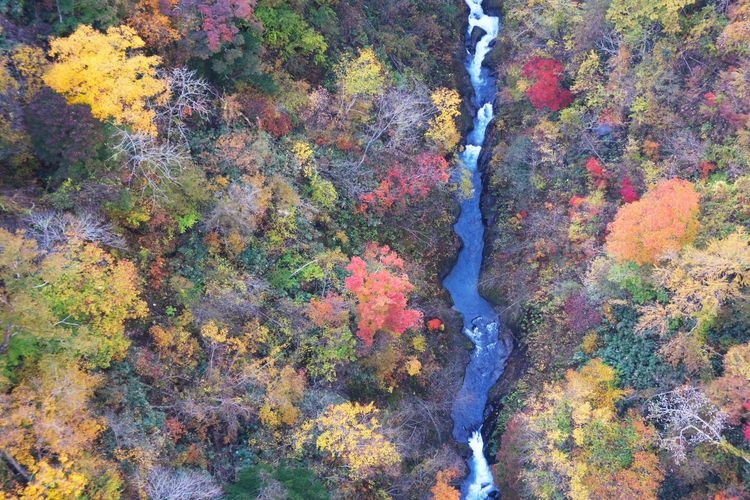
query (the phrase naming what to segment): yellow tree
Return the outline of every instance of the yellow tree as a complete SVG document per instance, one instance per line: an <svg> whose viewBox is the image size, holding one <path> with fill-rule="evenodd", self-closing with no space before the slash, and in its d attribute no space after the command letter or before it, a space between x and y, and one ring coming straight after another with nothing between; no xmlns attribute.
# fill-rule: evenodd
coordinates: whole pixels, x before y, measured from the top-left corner
<svg viewBox="0 0 750 500"><path fill-rule="evenodd" d="M706 345L705 336L708 330L714 323L724 305L747 297L747 288L750 283L750 237L741 229L721 240L711 240L704 249L688 247L678 256L672 259L664 266L654 270L655 282L670 292L668 303L650 303L639 308L640 316L638 326L639 331L651 330L661 334L667 334L671 320L689 320L682 323L690 327L674 336L663 346L661 351L664 358L673 365L683 364L689 372L696 372L710 366L709 350Z"/></svg>
<svg viewBox="0 0 750 500"><path fill-rule="evenodd" d="M742 344L735 345L728 349L723 358L723 375L711 381L706 389L706 394L721 410L726 416L729 425L738 425L746 412L744 405L746 401L750 400L750 342Z"/></svg>
<svg viewBox="0 0 750 500"><path fill-rule="evenodd" d="M448 469L437 471L435 482L430 491L431 491L433 500L460 500L460 492L450 484L461 476L458 470L454 468L450 468Z"/></svg>
<svg viewBox="0 0 750 500"><path fill-rule="evenodd" d="M568 370L563 383L547 386L539 396L531 401L526 410L514 416L503 439L503 445L499 454L503 467L517 470L522 489L535 498L567 498L580 499L620 497L625 498L655 498L663 475L658 466L658 459L651 445L656 432L644 423L639 415L631 413L619 419L615 405L628 392L617 387L614 369L595 358L578 371Z"/></svg>
<svg viewBox="0 0 750 500"><path fill-rule="evenodd" d="M270 367L266 373L270 378L267 382L264 400L260 410L260 418L262 423L272 429L277 429L283 425L290 426L295 423L301 412L297 406L303 396L306 382L304 374L290 366L285 366L280 370Z"/></svg>
<svg viewBox="0 0 750 500"><path fill-rule="evenodd" d="M161 12L159 0L143 0L135 6L134 13L128 18L127 23L136 30L149 46L161 51L170 44L180 39L180 33L176 29L172 27L170 17ZM172 7L177 3L176 0L169 0L169 6Z"/></svg>
<svg viewBox="0 0 750 500"><path fill-rule="evenodd" d="M346 466L351 479L365 479L377 471L392 469L400 463L400 456L395 447L380 431L381 425L377 417L379 410L371 403L364 405L357 403L346 402L336 405L329 405L318 418L303 425L299 431L297 442L299 447L314 435L316 448L325 454L336 464Z"/></svg>
<svg viewBox="0 0 750 500"><path fill-rule="evenodd" d="M120 485L117 475L97 454L93 444L103 429L103 422L88 411L88 403L101 382L101 377L84 371L86 360L89 367L105 367L114 358L122 355L128 345L124 332L124 321L145 315L146 307L139 297L135 267L127 261L118 261L97 246L72 242L47 255L40 255L34 241L0 229L0 326L3 336L0 348L0 450L19 475L27 477L27 485L18 491L23 498L76 498L84 492L89 497L116 498Z"/></svg>
<svg viewBox="0 0 750 500"><path fill-rule="evenodd" d="M656 330L666 331L666 321L669 317L676 318L686 317L694 320L696 332L703 335L718 315L722 306L728 302L746 295L750 279L750 236L741 229L724 239L710 241L705 249L690 247L686 248L679 257L672 260L665 266L654 271L656 282L672 292L669 302L665 305L656 304L645 306L641 310L646 313L641 322L641 327L655 327L654 321L662 323Z"/></svg>
<svg viewBox="0 0 750 500"><path fill-rule="evenodd" d="M70 329L71 335L67 347L86 360L90 366L107 367L113 359L121 359L130 344L124 334L124 324L125 320L145 317L148 308L139 296L137 269L133 263L125 260L116 261L110 254L93 244L81 245L74 242L67 247L65 252L52 254L42 262L40 274L47 284L41 288L41 293L59 319L58 323Z"/></svg>
<svg viewBox="0 0 750 500"><path fill-rule="evenodd" d="M0 392L5 390L12 384L10 379L14 368L22 359L30 357L36 352L35 339L41 338L48 339L59 337L63 332L57 324L58 320L52 312L49 306L35 293L41 283L35 276L38 267L36 261L38 257L36 241L23 238L23 233L13 234L0 227L0 334L2 339L0 343Z"/></svg>
<svg viewBox="0 0 750 500"><path fill-rule="evenodd" d="M34 374L17 386L9 394L0 396L0 449L18 465L18 469L30 477L29 483L20 492L22 498L77 498L79 493L90 483L97 482L90 487L109 494L99 498L113 498L119 488L119 477L105 461L96 456L94 443L104 428L102 420L94 416L89 410L89 401L101 383L101 377L89 374L79 368L74 360L66 356L48 355L41 359Z"/></svg>
<svg viewBox="0 0 750 500"><path fill-rule="evenodd" d="M346 114L350 111L359 98L379 96L383 94L386 82L386 71L383 65L379 60L371 47L359 51L357 57L343 63L339 69L338 82L341 96L344 102L349 102L346 106Z"/></svg>
<svg viewBox="0 0 750 500"><path fill-rule="evenodd" d="M168 84L156 77L156 67L162 62L158 56L133 55L132 51L143 47L145 42L128 26L111 27L104 34L84 24L68 37L51 39L49 54L55 60L43 77L45 83L66 97L69 103L89 105L94 116L103 120L111 119L117 124L129 126L138 131L156 135L156 128L153 122L155 112L147 107L147 101L164 94Z"/></svg>
<svg viewBox="0 0 750 500"><path fill-rule="evenodd" d="M48 62L43 50L37 47L22 44L15 47L11 54L11 59L16 69L23 78L24 82L24 96L26 101L30 101L34 96L43 86L43 75Z"/></svg>
<svg viewBox="0 0 750 500"><path fill-rule="evenodd" d="M613 0L606 13L607 20L613 23L617 31L625 36L626 40L632 43L640 41L648 32L648 28L654 24L660 24L666 33L673 34L680 32L679 13L684 7L694 4L696 0Z"/></svg>
<svg viewBox="0 0 750 500"><path fill-rule="evenodd" d="M0 229L0 325L3 335L0 345L0 387L9 383L8 376L13 368L45 351L63 351L85 359L90 366L105 367L115 358L122 358L129 344L124 334L124 321L142 317L146 314L146 305L139 297L138 278L135 266L130 261L116 261L110 254L93 244L84 245L73 242L61 248L59 252L47 255L40 263L35 242Z"/></svg>
<svg viewBox="0 0 750 500"><path fill-rule="evenodd" d="M456 90L441 87L432 92L431 97L431 101L438 111L437 115L430 121L428 129L425 134L425 138L433 143L443 152L452 152L460 141L460 133L456 125L456 117L460 115L459 107L461 102L460 96Z"/></svg>

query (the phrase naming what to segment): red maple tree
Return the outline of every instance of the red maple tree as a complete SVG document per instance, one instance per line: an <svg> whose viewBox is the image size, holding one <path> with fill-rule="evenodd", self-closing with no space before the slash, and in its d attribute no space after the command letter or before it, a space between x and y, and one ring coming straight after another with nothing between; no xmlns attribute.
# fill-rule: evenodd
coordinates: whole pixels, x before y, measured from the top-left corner
<svg viewBox="0 0 750 500"><path fill-rule="evenodd" d="M382 213L394 207L402 208L413 202L417 202L425 199L434 186L446 183L449 179L449 166L446 160L440 155L424 152L415 157L414 162L406 165L396 162L388 169L385 177L373 191L361 195L359 211L363 212L369 209Z"/></svg>
<svg viewBox="0 0 750 500"><path fill-rule="evenodd" d="M413 286L403 271L404 261L386 245L379 248L375 243L369 243L362 257L353 256L346 270L351 274L345 280L346 288L355 295L357 300L356 313L358 324L357 336L368 346L372 345L375 332L383 331L398 335L417 324L421 320L422 312L412 309L407 309L407 294L413 290Z"/></svg>
<svg viewBox="0 0 750 500"><path fill-rule="evenodd" d="M563 71L562 63L550 58L542 58L537 56L529 59L524 65L521 72L522 77L535 80L535 83L526 90L526 94L529 98L533 106L537 109L547 108L551 111L557 111L570 105L573 99L572 93L568 90L561 87L560 82Z"/></svg>
<svg viewBox="0 0 750 500"><path fill-rule="evenodd" d="M607 185L607 180L605 174L604 166L601 161L594 157L589 157L586 162L585 166L591 177L594 184L597 189L606 189Z"/></svg>
<svg viewBox="0 0 750 500"><path fill-rule="evenodd" d="M629 176L626 175L622 178L620 190L620 195L622 199L625 203L631 203L637 201L639 197L635 190L631 180Z"/></svg>
<svg viewBox="0 0 750 500"><path fill-rule="evenodd" d="M255 6L255 0L213 0L213 1L198 4L198 11L202 18L202 30L205 35L208 48L210 52L215 53L219 51L223 43L231 42L239 32L238 20L250 21L253 17L253 10Z"/></svg>

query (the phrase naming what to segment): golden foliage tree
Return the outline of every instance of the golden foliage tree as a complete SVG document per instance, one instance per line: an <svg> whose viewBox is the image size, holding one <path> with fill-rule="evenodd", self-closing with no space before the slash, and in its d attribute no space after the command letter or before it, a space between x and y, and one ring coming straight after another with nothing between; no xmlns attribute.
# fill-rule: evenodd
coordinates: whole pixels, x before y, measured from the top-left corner
<svg viewBox="0 0 750 500"><path fill-rule="evenodd" d="M156 113L147 107L147 101L163 94L167 88L167 84L156 77L156 67L162 62L158 56L133 55L132 51L143 47L145 42L129 26L110 27L105 34L83 25L68 37L51 39L49 54L55 60L43 77L45 83L58 92L66 96L69 103L89 105L94 116L103 120L111 119L117 124L129 126L138 131L156 135L156 128L153 122Z"/></svg>
<svg viewBox="0 0 750 500"><path fill-rule="evenodd" d="M124 321L143 317L147 310L139 295L137 271L131 262L124 260L117 261L108 253L95 245L72 242L62 247L59 252L43 256L39 255L35 242L0 229L0 326L5 334L0 346L0 385L9 382L5 378L12 367L47 350L64 352L82 358L91 367L107 367L113 359L122 358L129 344L124 334Z"/></svg>
<svg viewBox="0 0 750 500"><path fill-rule="evenodd" d="M570 370L561 384L550 385L522 412L513 417L513 425L509 424L509 431L521 439L503 439L503 448L500 453L501 463L513 464L520 463L519 488L528 496L536 498L549 498L564 497L576 499L603 498L655 498L663 474L659 468L657 457L651 445L656 433L635 412L629 413L621 420L614 405L628 392L617 387L615 370L598 359L594 359L578 371Z"/></svg>
<svg viewBox="0 0 750 500"><path fill-rule="evenodd" d="M70 347L87 361L90 366L107 367L113 359L121 359L130 344L124 333L125 320L145 317L148 308L139 296L138 276L134 263L125 260L115 261L114 257L96 245L90 244L82 246L74 242L62 253L51 254L42 263L40 273L48 284L42 288L42 294L60 320L61 324L71 326L72 336Z"/></svg>
<svg viewBox="0 0 750 500"><path fill-rule="evenodd" d="M89 402L94 392L101 384L101 377L89 374L78 367L75 361L65 356L49 355L40 360L36 373L13 389L9 394L0 396L0 449L18 463L30 476L30 482L19 492L22 498L77 498L88 484L95 481L100 484L96 488L103 488L111 492L119 489L119 479L104 460L96 456L94 443L104 428L102 420L93 415L89 409Z"/></svg>
<svg viewBox="0 0 750 500"><path fill-rule="evenodd" d="M339 69L338 82L342 98L347 102L346 109L347 113L353 107L358 98L378 96L384 92L386 81L386 70L371 47L359 51L357 57L343 63Z"/></svg>
<svg viewBox="0 0 750 500"><path fill-rule="evenodd" d="M357 403L346 402L336 405L330 405L314 420L303 425L298 433L298 447L302 445L314 435L316 448L329 457L333 464L346 466L351 479L364 479L373 475L376 471L391 469L400 463L400 456L395 447L380 431L381 425L377 417L379 410L371 403L364 405Z"/></svg>
<svg viewBox="0 0 750 500"><path fill-rule="evenodd" d="M452 152L458 144L461 137L456 124L456 119L460 114L460 108L461 100L460 96L456 90L441 87L432 92L431 97L431 101L438 111L437 115L431 119L428 129L425 134L425 138L433 143L443 152Z"/></svg>
<svg viewBox="0 0 750 500"><path fill-rule="evenodd" d="M639 200L621 207L612 223L608 227L607 252L619 261L629 260L641 264L652 264L669 252L675 252L694 239L698 228L698 208L699 195L690 182L678 179L670 179L661 182L651 189Z"/></svg>
<svg viewBox="0 0 750 500"><path fill-rule="evenodd" d="M21 44L14 48L11 54L11 59L16 69L23 78L24 82L24 96L27 101L31 100L36 93L43 87L43 75L48 62L43 50L37 47Z"/></svg>
<svg viewBox="0 0 750 500"><path fill-rule="evenodd" d="M651 25L659 23L666 33L674 34L680 32L679 15L681 10L687 6L694 4L696 0L615 0L610 5L606 14L607 20L613 23L616 30L625 36L626 40L633 42L640 41Z"/></svg>
<svg viewBox="0 0 750 500"><path fill-rule="evenodd" d="M723 358L723 375L711 381L706 390L707 395L721 410L726 416L729 424L738 425L746 411L744 406L746 401L750 400L750 342L729 347Z"/></svg>
<svg viewBox="0 0 750 500"><path fill-rule="evenodd" d="M260 410L260 418L262 423L268 427L274 429L284 426L290 426L295 423L301 412L296 405L302 399L306 382L304 373L295 370L290 366L285 366L280 370L274 369L269 372L270 379L267 384L265 397Z"/></svg>
<svg viewBox="0 0 750 500"><path fill-rule="evenodd" d="M164 14L160 8L160 0L142 0L135 8L134 12L127 21L129 25L135 29L148 46L161 50L176 41L180 39L180 34L171 24L170 17ZM169 0L170 7L178 2L175 0Z"/></svg>
<svg viewBox="0 0 750 500"><path fill-rule="evenodd" d="M672 292L668 304L651 304L641 308L642 316L640 322L640 329L652 328L660 332L667 332L667 318L688 318L693 319L696 333L703 335L718 316L722 306L728 302L746 295L750 279L750 236L741 229L723 239L710 241L705 249L689 247L665 266L654 270L655 282Z"/></svg>
<svg viewBox="0 0 750 500"><path fill-rule="evenodd" d="M460 492L450 484L455 481L460 475L457 469L453 468L437 471L435 482L431 490L433 500L460 500Z"/></svg>

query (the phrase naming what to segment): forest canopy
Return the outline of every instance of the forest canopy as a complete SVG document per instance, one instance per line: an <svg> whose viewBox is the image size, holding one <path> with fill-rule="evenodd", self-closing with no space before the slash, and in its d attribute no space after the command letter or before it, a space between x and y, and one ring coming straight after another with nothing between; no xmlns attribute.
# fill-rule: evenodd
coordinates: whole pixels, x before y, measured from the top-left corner
<svg viewBox="0 0 750 500"><path fill-rule="evenodd" d="M451 438L451 411L474 346L464 333L464 321L442 284L462 246L452 227L466 198L481 202L484 252L478 290L501 318L502 340L516 345L499 384L490 391L482 433L495 482L505 498L747 498L750 490L750 0L483 0L483 9L502 19L481 71L497 88L487 90L493 111L475 178L464 163L468 132L479 107L464 65L482 29L466 33L469 6L453 0L88 0L0 1L0 498L116 499L121 498L458 499L470 449Z"/></svg>

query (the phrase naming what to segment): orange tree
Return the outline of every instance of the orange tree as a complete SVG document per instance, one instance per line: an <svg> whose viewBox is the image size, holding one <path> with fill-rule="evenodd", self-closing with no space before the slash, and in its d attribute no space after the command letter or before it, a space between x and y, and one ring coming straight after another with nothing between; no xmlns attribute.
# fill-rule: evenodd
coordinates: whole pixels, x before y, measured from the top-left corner
<svg viewBox="0 0 750 500"><path fill-rule="evenodd" d="M698 228L698 207L699 195L690 182L678 179L663 180L652 188L639 200L621 207L612 223L608 227L607 252L619 261L631 261L641 264L653 264L661 257L670 252L675 252L694 239Z"/></svg>
<svg viewBox="0 0 750 500"><path fill-rule="evenodd" d="M379 331L385 331L398 335L417 324L422 316L421 312L407 308L407 294L413 290L413 286L403 271L404 261L386 245L381 247L371 243L367 246L363 258L354 256L346 269L351 275L345 279L346 288L357 297L356 311L358 323L357 336L368 346L372 345L374 334Z"/></svg>

